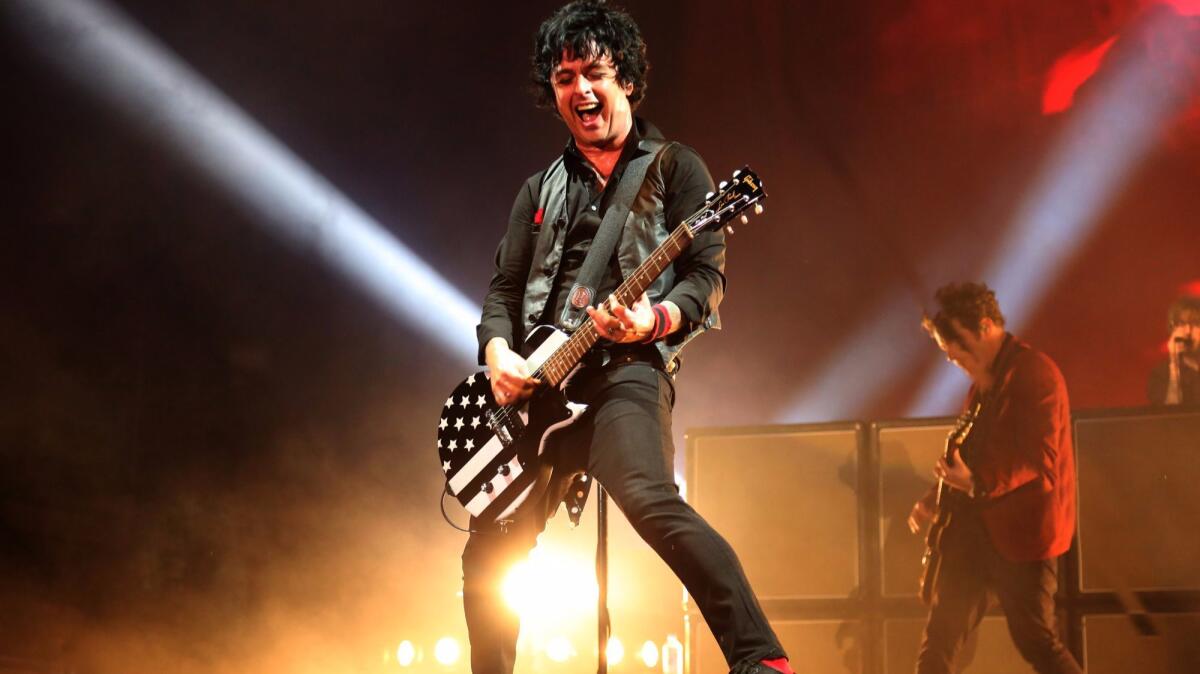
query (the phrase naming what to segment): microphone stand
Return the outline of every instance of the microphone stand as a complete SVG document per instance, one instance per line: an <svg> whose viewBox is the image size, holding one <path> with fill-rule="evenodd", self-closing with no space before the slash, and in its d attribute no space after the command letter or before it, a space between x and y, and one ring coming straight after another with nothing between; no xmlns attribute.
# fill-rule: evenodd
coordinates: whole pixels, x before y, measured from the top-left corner
<svg viewBox="0 0 1200 674"><path fill-rule="evenodd" d="M610 635L610 620L607 604L608 567L607 542L607 493L600 483L596 481L597 495L597 537L596 560L596 574L598 589L598 674L607 674L608 665L607 656L607 646Z"/></svg>

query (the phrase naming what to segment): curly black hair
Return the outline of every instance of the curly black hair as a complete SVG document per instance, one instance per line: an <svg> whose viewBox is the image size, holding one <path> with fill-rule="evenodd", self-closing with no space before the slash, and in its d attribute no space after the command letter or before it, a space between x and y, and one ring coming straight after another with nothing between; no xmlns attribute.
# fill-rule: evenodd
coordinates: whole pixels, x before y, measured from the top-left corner
<svg viewBox="0 0 1200 674"><path fill-rule="evenodd" d="M994 292L986 284L966 282L964 283L951 283L940 288L935 293L935 299L938 306L938 312L931 317L927 314L923 317L922 326L932 336L938 335L945 341L961 343L961 339L951 323L956 319L966 329L979 334L983 318L989 318L996 326L1004 327L1005 321Z"/></svg>
<svg viewBox="0 0 1200 674"><path fill-rule="evenodd" d="M632 17L622 9L610 6L600 0L577 0L562 7L541 24L535 36L531 75L531 89L539 107L555 109L555 98L551 76L553 70L561 60L564 51L584 59L604 55L610 56L616 69L618 82L623 85L631 84L633 88L627 98L634 109L644 97L647 86L647 75L650 65L646 58L646 46Z"/></svg>

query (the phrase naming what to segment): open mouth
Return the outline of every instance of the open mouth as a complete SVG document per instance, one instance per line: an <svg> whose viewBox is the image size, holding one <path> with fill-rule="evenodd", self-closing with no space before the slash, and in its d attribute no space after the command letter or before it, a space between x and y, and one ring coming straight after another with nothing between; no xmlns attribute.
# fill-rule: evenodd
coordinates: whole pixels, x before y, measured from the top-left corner
<svg viewBox="0 0 1200 674"><path fill-rule="evenodd" d="M597 120L602 109L602 104L598 102L593 102L576 106L575 113L585 124L591 124Z"/></svg>

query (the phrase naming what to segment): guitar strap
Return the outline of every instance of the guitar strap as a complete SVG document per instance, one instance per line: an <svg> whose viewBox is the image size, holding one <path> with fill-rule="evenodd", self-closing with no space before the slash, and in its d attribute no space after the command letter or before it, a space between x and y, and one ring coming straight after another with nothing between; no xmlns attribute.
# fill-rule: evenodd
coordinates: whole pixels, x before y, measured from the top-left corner
<svg viewBox="0 0 1200 674"><path fill-rule="evenodd" d="M560 318L560 325L567 331L575 331L586 317L585 308L595 302L596 288L614 252L622 230L628 218L633 200L645 181L649 167L669 142L653 139L641 139L638 149L642 154L630 160L626 165L609 206L592 242ZM566 506L569 519L575 527L579 525L591 489L588 474L581 474L573 477L561 502ZM555 177L562 181L564 172L559 164ZM565 198L559 208L566 209ZM543 201L547 192L543 192Z"/></svg>
<svg viewBox="0 0 1200 674"><path fill-rule="evenodd" d="M620 178L617 189L585 257L575 283L572 287L558 323L566 330L572 332L578 328L586 315L585 308L597 303L596 288L612 256L630 212L632 202L645 180L648 168L668 143L653 139L641 139L637 149L643 153L628 162Z"/></svg>

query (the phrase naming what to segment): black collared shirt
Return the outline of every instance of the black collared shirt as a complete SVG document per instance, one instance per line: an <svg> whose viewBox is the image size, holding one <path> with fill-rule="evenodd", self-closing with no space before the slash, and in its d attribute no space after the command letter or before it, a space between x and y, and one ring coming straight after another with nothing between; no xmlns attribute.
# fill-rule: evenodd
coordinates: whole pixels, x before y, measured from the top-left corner
<svg viewBox="0 0 1200 674"><path fill-rule="evenodd" d="M600 188L598 175L571 139L564 154L567 172L566 229L562 256L556 280L550 295L553 301L548 302L540 323L557 325L582 266L602 222L602 214L607 212L622 176L637 147L640 135L634 124L625 142L622 153L603 189ZM620 284L622 277L615 250L608 263L608 271L597 284L596 301L609 297Z"/></svg>

